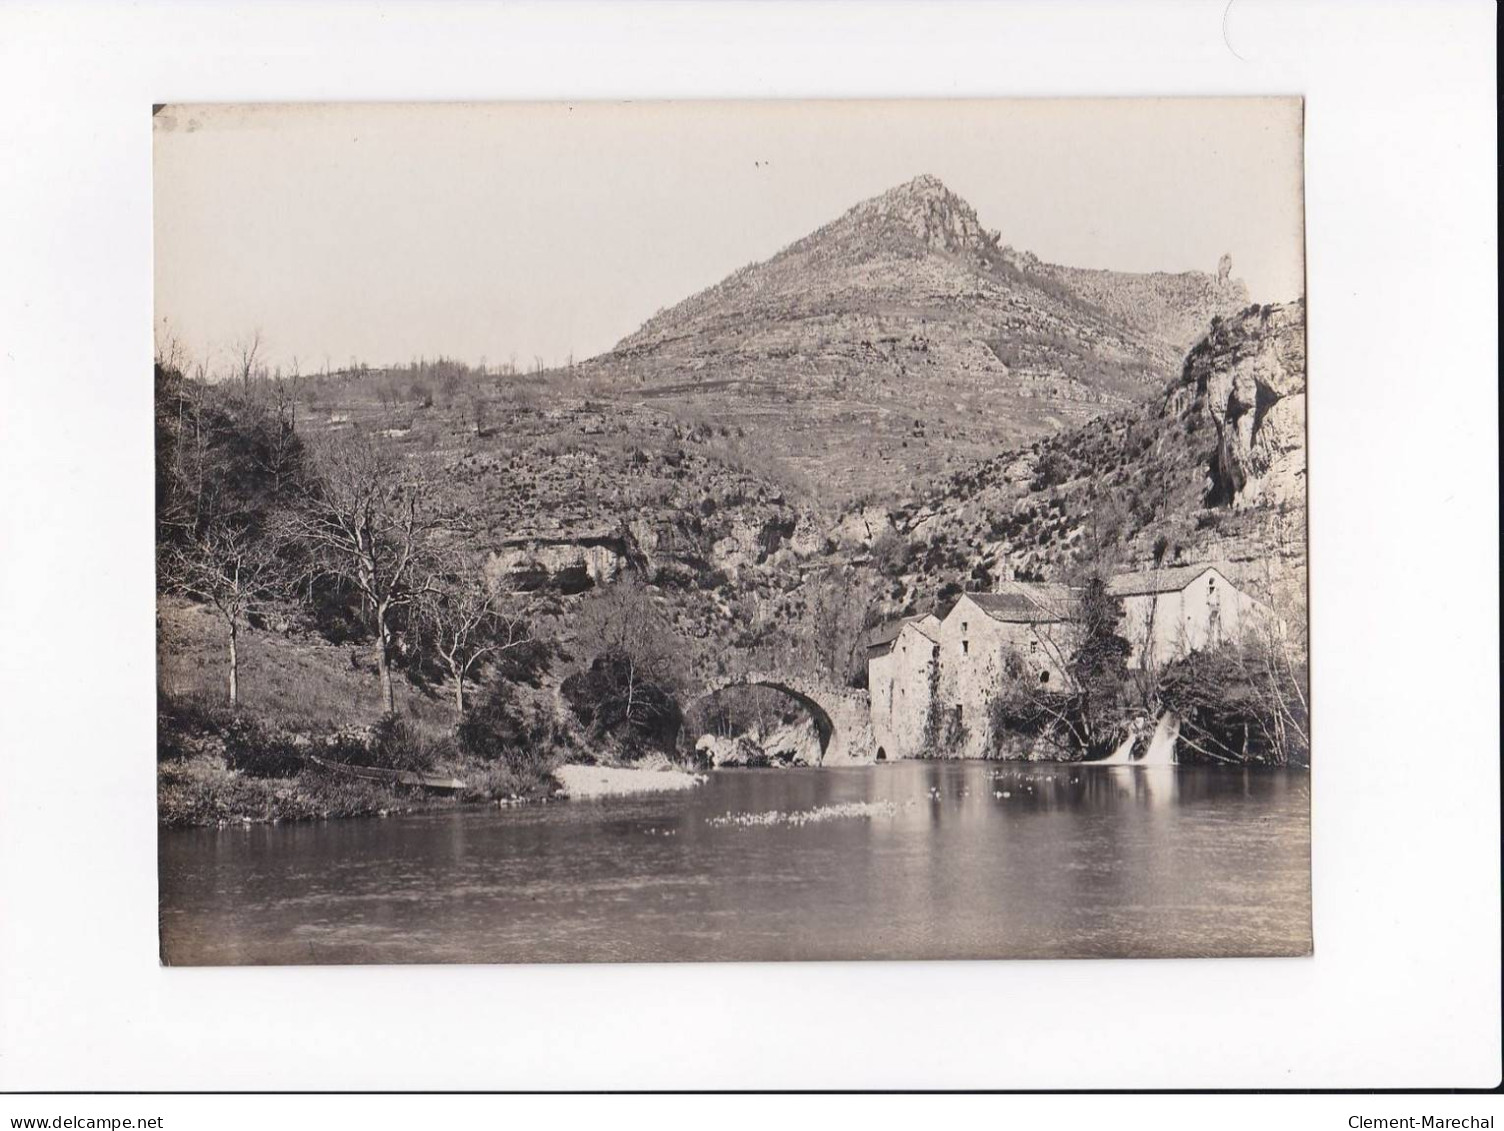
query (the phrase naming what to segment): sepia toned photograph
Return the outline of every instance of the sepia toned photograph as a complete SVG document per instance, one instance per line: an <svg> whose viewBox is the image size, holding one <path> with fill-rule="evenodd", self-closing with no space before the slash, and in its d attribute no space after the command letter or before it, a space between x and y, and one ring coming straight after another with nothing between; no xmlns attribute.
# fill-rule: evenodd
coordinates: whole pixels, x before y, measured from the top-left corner
<svg viewBox="0 0 1504 1131"><path fill-rule="evenodd" d="M1299 97L865 102L164 104L152 111L158 864L161 961L167 966L1310 956L1312 952L1303 111Z"/></svg>

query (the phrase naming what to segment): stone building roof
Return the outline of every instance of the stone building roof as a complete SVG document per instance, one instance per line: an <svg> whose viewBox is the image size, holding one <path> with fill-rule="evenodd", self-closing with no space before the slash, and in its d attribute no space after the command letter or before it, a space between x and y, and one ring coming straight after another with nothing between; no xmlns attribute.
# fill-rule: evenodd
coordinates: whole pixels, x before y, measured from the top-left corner
<svg viewBox="0 0 1504 1131"><path fill-rule="evenodd" d="M1225 577L1227 573L1214 563L1196 564L1115 576L1107 582L1108 592L1115 596L1132 596L1174 592L1180 591L1207 572L1215 569Z"/></svg>
<svg viewBox="0 0 1504 1131"><path fill-rule="evenodd" d="M907 622L919 633L934 642L939 642L939 635L938 622L929 624L929 617L916 617Z"/></svg>
<svg viewBox="0 0 1504 1131"><path fill-rule="evenodd" d="M996 592L969 592L962 595L995 621L1006 623L1039 624L1062 622L1069 618L1072 587L1063 584L1006 581L1000 583ZM1225 577L1228 571L1216 563L1202 563L1120 575L1108 579L1108 593L1120 597L1181 591L1208 571L1215 569ZM930 613L896 620L871 630L866 646L875 657L889 651L905 626L911 624L929 639L938 641L938 631Z"/></svg>
<svg viewBox="0 0 1504 1131"><path fill-rule="evenodd" d="M1041 583L1004 582L996 593L968 593L964 595L994 620L1011 623L1049 623L1064 620L1068 611L1070 589L1064 585Z"/></svg>
<svg viewBox="0 0 1504 1131"><path fill-rule="evenodd" d="M868 635L867 646L869 651L890 650L894 642L905 626L912 624L919 631L928 638L934 640L939 639L933 625L925 623L933 619L933 614L919 614L887 623L873 628Z"/></svg>

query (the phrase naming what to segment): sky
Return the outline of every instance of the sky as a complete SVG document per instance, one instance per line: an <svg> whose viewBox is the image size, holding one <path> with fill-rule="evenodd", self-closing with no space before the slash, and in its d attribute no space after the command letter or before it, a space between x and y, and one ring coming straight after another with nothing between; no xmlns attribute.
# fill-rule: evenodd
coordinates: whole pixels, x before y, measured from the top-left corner
<svg viewBox="0 0 1504 1131"><path fill-rule="evenodd" d="M1296 99L1124 99L868 102L365 104L168 105L153 119L156 325L214 368L225 365L231 343L259 329L267 363L309 372L357 359L376 365L442 355L474 363L554 364L603 352L654 313L798 239L861 201L925 172L937 176L1010 245L1063 265L1135 271L1213 271L1225 251L1256 302L1286 301L1303 295L1301 103Z"/></svg>

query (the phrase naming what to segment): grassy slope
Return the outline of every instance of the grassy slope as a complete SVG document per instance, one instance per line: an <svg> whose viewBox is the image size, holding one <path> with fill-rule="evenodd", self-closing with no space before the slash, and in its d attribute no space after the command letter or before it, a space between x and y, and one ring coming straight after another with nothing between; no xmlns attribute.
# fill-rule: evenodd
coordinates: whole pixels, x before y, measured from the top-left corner
<svg viewBox="0 0 1504 1131"><path fill-rule="evenodd" d="M255 717L276 720L281 727L295 731L324 732L373 725L383 713L372 651L368 645L334 645L311 635L252 630L243 631L239 644L239 694L242 708ZM208 707L220 704L226 699L228 634L223 621L205 608L170 598L159 600L159 687L169 697ZM442 692L418 689L397 673L395 679L398 711L420 723L427 730L441 734L451 722L452 707Z"/></svg>
<svg viewBox="0 0 1504 1131"><path fill-rule="evenodd" d="M454 717L447 687L417 688L399 672L394 673L397 709L438 752L434 773L458 777L468 787L457 797L443 797L325 772L310 764L291 778L255 778L227 769L219 735L228 719L226 631L221 621L202 608L169 598L159 600L159 684L168 710L159 719L159 738L165 755L158 765L159 820L166 825L201 825L233 820L291 820L355 816L547 795L552 789L549 755L531 770L484 763L465 755L448 739ZM370 727L384 712L369 645L334 645L307 633L248 629L240 638L239 714L279 732L322 736Z"/></svg>

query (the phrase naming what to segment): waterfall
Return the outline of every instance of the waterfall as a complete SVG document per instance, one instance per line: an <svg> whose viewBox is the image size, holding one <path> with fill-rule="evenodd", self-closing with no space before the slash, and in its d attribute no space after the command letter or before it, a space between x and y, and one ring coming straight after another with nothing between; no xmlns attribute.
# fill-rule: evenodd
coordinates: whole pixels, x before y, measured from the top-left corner
<svg viewBox="0 0 1504 1131"><path fill-rule="evenodd" d="M1129 734L1113 753L1104 759L1097 760L1092 764L1103 765L1123 765L1132 763L1132 754L1137 738L1137 728L1130 728Z"/></svg>
<svg viewBox="0 0 1504 1131"><path fill-rule="evenodd" d="M1160 717L1149 746L1148 750L1140 765L1166 766L1176 764L1175 752L1180 726L1180 719L1173 711L1165 711Z"/></svg>

